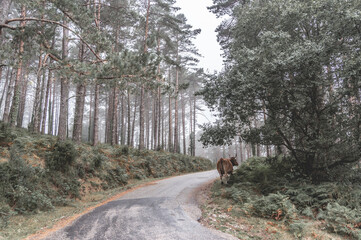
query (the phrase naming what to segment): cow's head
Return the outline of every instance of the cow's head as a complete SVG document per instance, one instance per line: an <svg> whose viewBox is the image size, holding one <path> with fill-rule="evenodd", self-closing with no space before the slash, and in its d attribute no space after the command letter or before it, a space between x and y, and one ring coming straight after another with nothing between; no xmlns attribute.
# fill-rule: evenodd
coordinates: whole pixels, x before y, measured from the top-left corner
<svg viewBox="0 0 361 240"><path fill-rule="evenodd" d="M238 166L239 165L236 159L236 157L231 157L230 160L233 166Z"/></svg>

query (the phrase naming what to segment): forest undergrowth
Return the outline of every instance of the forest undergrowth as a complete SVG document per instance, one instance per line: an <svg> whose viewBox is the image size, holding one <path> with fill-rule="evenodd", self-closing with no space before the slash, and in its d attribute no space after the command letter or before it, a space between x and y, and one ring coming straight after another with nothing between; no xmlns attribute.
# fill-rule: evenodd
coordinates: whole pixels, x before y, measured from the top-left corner
<svg viewBox="0 0 361 240"><path fill-rule="evenodd" d="M211 200L203 208L205 220L207 224L232 234L242 239L300 239L361 239L361 170L358 166L346 172L342 169L329 174L333 175L332 180L316 183L304 176L299 175L293 168L292 161L286 157L273 158L250 158L236 170L228 185L223 187L218 180L211 189Z"/></svg>
<svg viewBox="0 0 361 240"><path fill-rule="evenodd" d="M6 125L0 122L0 231L6 229L11 218L23 215L32 215L52 211L58 207L73 205L75 200L79 200L90 194L101 191L107 191L121 187L126 188L128 184L134 180L144 180L176 175L183 173L193 172L212 169L212 163L206 159L161 151L139 150L124 146L112 146L103 144L93 147L88 144L76 144L70 141L58 141L56 137L47 135L31 135L27 130L10 128Z"/></svg>

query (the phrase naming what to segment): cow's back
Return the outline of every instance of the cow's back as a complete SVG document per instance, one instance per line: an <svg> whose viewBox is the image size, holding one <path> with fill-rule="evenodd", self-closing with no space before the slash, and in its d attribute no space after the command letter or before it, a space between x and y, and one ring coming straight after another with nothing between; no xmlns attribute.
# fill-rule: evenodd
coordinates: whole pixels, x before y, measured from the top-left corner
<svg viewBox="0 0 361 240"><path fill-rule="evenodd" d="M221 158L217 161L217 170L220 175L222 175L226 173L231 174L233 170L233 166L230 160L229 159L225 159Z"/></svg>

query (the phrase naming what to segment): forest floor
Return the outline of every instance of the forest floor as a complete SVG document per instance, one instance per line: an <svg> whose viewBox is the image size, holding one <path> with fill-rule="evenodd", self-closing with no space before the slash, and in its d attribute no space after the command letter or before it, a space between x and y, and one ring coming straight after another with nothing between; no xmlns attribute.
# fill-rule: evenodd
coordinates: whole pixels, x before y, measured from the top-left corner
<svg viewBox="0 0 361 240"><path fill-rule="evenodd" d="M320 230L320 226L322 226L322 221L309 220L306 224L307 226L304 230L305 234L298 236L290 232L288 227L284 222L271 219L267 219L259 218L248 215L234 205L230 199L222 197L222 193L227 186L222 186L219 180L216 181L201 188L197 198L202 210L202 217L199 221L206 227L218 230L236 237L243 240L251 239L270 240L281 240L300 239L337 240L346 239L335 234L328 233L325 228Z"/></svg>

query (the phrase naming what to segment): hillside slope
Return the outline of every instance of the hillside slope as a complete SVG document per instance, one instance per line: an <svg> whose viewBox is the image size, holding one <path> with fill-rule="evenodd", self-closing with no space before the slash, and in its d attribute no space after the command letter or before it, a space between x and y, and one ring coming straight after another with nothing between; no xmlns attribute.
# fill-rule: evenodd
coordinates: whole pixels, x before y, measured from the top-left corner
<svg viewBox="0 0 361 240"><path fill-rule="evenodd" d="M10 218L17 215L30 214L52 210L57 207L68 205L76 199L80 199L92 193L124 186L134 179L156 178L212 169L212 165L209 160L201 158L169 153L160 151L138 150L122 146L101 145L94 147L87 144L76 144L70 141L58 142L56 137L45 135L33 135L22 129L12 129L0 122L0 228L4 229L7 225Z"/></svg>

